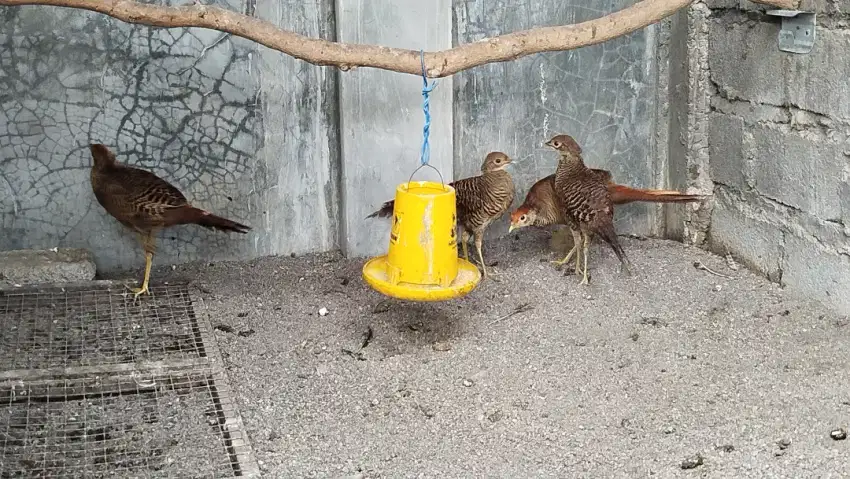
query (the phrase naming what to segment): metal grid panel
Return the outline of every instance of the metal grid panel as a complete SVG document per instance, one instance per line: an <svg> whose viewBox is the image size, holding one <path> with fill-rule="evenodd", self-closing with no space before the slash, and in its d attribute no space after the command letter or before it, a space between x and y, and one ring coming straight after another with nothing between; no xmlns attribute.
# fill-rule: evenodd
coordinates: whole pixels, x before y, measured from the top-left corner
<svg viewBox="0 0 850 479"><path fill-rule="evenodd" d="M152 288L153 296L125 300L122 288L77 288L0 291L0 329L16 331L15 343L27 358L25 363L4 353L0 365L0 478L25 477L53 478L58 477L142 477L146 478L189 477L197 478L256 477L260 476L226 378L208 323L195 317L189 292L183 285ZM172 349L151 342L171 340ZM42 357L27 349L27 345L40 349ZM23 364L36 366L31 369L20 369Z"/></svg>
<svg viewBox="0 0 850 479"><path fill-rule="evenodd" d="M128 290L121 288L94 290L90 288L77 287L73 288L20 291L13 290L0 294L0 366L3 370L101 365L138 362L144 360L164 360L196 358L202 355L203 347L193 318L191 298L185 288L158 288L153 296L140 298L136 302Z"/></svg>

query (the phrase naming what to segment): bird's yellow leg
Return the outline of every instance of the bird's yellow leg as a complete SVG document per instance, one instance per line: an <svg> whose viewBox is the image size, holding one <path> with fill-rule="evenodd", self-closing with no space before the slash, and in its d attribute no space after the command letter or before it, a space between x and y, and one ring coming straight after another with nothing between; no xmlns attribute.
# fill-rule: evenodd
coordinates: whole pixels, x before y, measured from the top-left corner
<svg viewBox="0 0 850 479"><path fill-rule="evenodd" d="M469 262L468 250L468 246L469 234L464 230L461 235L461 239L463 250L464 255L464 259Z"/></svg>
<svg viewBox="0 0 850 479"><path fill-rule="evenodd" d="M562 260L556 261L551 262L559 266L569 262L573 254L577 255L576 256L576 271L578 271L580 265L579 260L580 262L579 252L580 254L581 241L582 235L580 231L572 229L571 231L573 238L574 243L573 247Z"/></svg>
<svg viewBox="0 0 850 479"><path fill-rule="evenodd" d="M563 259L560 260L550 261L554 264L558 265L562 265L570 261L570 260L575 253L578 247L578 246L574 244L573 248L571 249Z"/></svg>
<svg viewBox="0 0 850 479"><path fill-rule="evenodd" d="M479 259L484 277L499 281L497 278L495 278L496 273L492 271L488 274L486 268L485 262L484 262L482 250L483 244L483 234L475 234L475 244L478 254Z"/></svg>
<svg viewBox="0 0 850 479"><path fill-rule="evenodd" d="M140 234L140 238L145 254L145 270L143 282L141 288L131 288L131 290L134 294L134 299L143 294L149 294L149 281L153 255L156 249L155 240L155 231L152 231Z"/></svg>
<svg viewBox="0 0 850 479"><path fill-rule="evenodd" d="M587 267L588 263L587 259L590 240L590 235L585 233L584 237L583 248L584 263L583 274L583 279L580 283L580 285L588 285L589 283L587 272Z"/></svg>
<svg viewBox="0 0 850 479"><path fill-rule="evenodd" d="M148 252L145 253L146 261L145 272L143 282L141 288L132 288L131 290L134 294L134 299L143 294L149 294L148 285L149 287L149 280L152 263L152 253Z"/></svg>
<svg viewBox="0 0 850 479"><path fill-rule="evenodd" d="M578 248L580 248L583 242L584 238L584 233L579 230L573 231L574 241ZM576 265L575 272L577 276L581 275L581 268L582 264L581 257L581 250L577 248L576 257ZM586 258L585 260L584 265L586 269Z"/></svg>

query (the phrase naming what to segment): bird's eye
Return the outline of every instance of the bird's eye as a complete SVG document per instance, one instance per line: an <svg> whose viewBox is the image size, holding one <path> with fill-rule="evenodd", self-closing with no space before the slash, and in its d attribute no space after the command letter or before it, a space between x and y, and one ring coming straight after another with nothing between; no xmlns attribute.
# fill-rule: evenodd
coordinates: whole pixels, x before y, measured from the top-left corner
<svg viewBox="0 0 850 479"><path fill-rule="evenodd" d="M521 215L520 220L521 221L525 221L526 219L526 215Z"/></svg>
<svg viewBox="0 0 850 479"><path fill-rule="evenodd" d="M497 163L501 163L502 161L502 159L500 158L498 158L494 161Z"/></svg>
<svg viewBox="0 0 850 479"><path fill-rule="evenodd" d="M553 146L558 147L560 147L560 142L556 141L554 143L553 141Z"/></svg>

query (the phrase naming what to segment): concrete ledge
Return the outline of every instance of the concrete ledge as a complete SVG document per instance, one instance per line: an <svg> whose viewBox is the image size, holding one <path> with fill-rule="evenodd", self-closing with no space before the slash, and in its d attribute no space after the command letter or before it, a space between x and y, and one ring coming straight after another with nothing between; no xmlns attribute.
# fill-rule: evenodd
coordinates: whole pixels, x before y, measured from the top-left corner
<svg viewBox="0 0 850 479"><path fill-rule="evenodd" d="M6 283L10 285L19 284L62 283L80 281L90 281L95 277L96 267L92 253L85 249L78 249L66 248L53 250L16 250L0 252L0 285Z"/></svg>

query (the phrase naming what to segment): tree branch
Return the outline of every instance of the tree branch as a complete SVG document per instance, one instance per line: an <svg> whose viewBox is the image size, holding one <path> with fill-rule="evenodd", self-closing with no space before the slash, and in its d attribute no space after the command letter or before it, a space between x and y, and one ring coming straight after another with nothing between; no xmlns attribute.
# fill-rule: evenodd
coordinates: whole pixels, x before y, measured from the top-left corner
<svg viewBox="0 0 850 479"><path fill-rule="evenodd" d="M233 34L316 65L337 67L344 71L359 67L369 67L417 75L421 75L420 51L363 44L348 44L307 37L293 32L280 29L266 21L214 6L196 5L172 7L144 4L129 0L0 0L0 6L43 5L84 9L108 15L125 22L166 28L183 27L207 28ZM659 21L688 6L695 0L642 0L630 7L600 18L572 25L543 27L511 33L462 45L446 50L425 53L426 73L431 78L445 77L481 65L512 60L536 53L568 50L600 43L631 33ZM756 0L760 3L780 6L798 0Z"/></svg>

